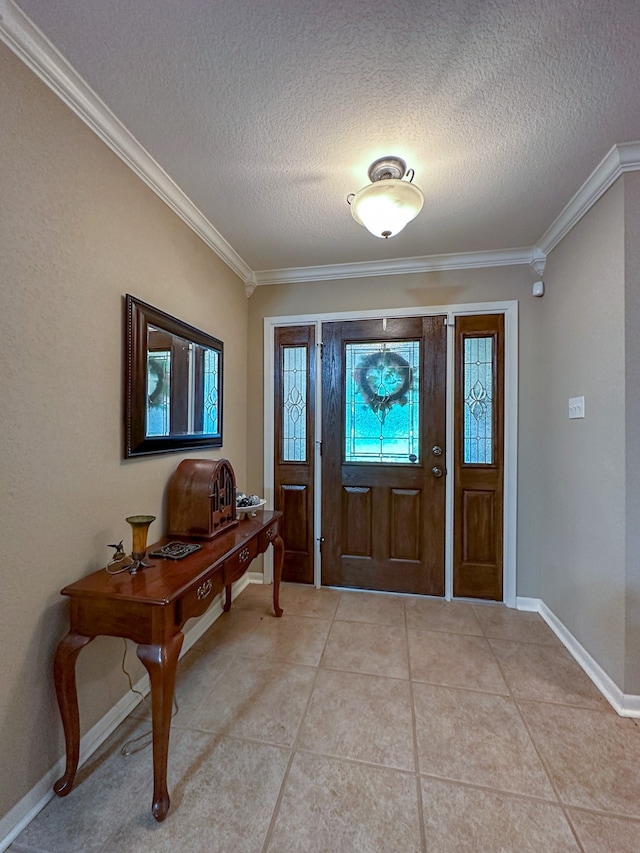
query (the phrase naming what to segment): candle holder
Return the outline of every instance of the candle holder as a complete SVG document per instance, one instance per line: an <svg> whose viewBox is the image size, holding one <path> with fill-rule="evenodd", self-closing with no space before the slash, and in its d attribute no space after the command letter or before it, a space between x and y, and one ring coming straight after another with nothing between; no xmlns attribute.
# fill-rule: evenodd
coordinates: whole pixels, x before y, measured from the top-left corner
<svg viewBox="0 0 640 853"><path fill-rule="evenodd" d="M157 517L150 515L137 515L128 517L125 519L131 525L132 531L132 555L133 563L130 569L130 574L135 574L139 568L146 567L151 564L145 564L143 561L146 549L148 529L150 525Z"/></svg>

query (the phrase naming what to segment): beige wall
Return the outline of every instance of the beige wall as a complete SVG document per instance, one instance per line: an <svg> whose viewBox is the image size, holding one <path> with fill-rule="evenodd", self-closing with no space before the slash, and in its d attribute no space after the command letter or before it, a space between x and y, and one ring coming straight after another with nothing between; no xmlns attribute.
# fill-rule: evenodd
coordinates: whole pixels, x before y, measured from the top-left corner
<svg viewBox="0 0 640 853"><path fill-rule="evenodd" d="M149 531L152 542L164 532L164 485L182 456L174 454L128 461L122 460L122 296L128 292L225 340L224 448L190 455L230 458L240 480L245 478L247 301L241 282L171 211L4 46L0 44L0 428L2 549L1 563L2 617L0 628L0 817L37 783L64 753L51 673L53 650L67 627L67 604L58 592L66 584L103 565L110 552L106 543L131 539L126 515L147 512L159 516ZM120 669L123 641L100 637L81 654L78 669L83 732L88 730L128 689ZM131 648L128 657L134 674L141 671Z"/></svg>
<svg viewBox="0 0 640 853"><path fill-rule="evenodd" d="M263 486L262 378L263 344L263 318L269 316L308 315L316 313L378 309L383 313L387 309L514 300L519 301L519 413L520 429L518 463L518 596L539 596L535 544L538 533L535 516L538 511L538 459L536 453L536 435L526 426L534 416L534 400L539 376L536 361L542 300L532 297L530 289L535 276L527 265L495 268L379 277L375 278L264 287L258 287L251 298L249 308L249 420L253 427L248 434L248 460L250 489L260 492Z"/></svg>
<svg viewBox="0 0 640 853"><path fill-rule="evenodd" d="M625 685L625 354L624 181L617 181L549 256L545 272L546 292L541 304L541 321L537 361L539 378L534 422L541 478L539 486L541 536L537 548L540 577L539 595L574 636L622 689ZM568 397L585 395L585 420L568 420Z"/></svg>

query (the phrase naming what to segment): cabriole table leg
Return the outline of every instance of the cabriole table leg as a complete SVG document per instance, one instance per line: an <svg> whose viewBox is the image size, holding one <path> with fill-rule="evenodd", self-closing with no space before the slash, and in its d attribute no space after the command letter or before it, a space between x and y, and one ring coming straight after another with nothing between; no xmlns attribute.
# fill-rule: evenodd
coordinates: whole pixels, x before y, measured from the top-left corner
<svg viewBox="0 0 640 853"><path fill-rule="evenodd" d="M167 785L167 769L169 740L177 663L184 636L181 631L162 645L138 645L137 655L149 673L151 686L153 763L154 786L152 812L155 819L160 822L164 820L169 810L170 800Z"/></svg>
<svg viewBox="0 0 640 853"><path fill-rule="evenodd" d="M79 653L94 638L70 631L59 643L54 657L54 679L57 699L60 711L66 744L66 767L64 775L54 784L54 791L59 796L65 796L71 791L79 760L80 729L75 667L76 660Z"/></svg>

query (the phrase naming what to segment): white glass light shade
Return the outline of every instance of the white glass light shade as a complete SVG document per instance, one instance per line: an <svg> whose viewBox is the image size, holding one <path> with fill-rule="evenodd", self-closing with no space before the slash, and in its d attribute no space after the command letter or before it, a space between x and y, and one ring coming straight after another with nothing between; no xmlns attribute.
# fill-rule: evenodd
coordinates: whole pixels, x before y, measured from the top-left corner
<svg viewBox="0 0 640 853"><path fill-rule="evenodd" d="M355 220L377 237L386 238L393 236L401 231L405 225L416 217L422 208L424 200L421 192L418 187L408 181L392 178L377 181L361 189L351 200L351 211Z"/></svg>

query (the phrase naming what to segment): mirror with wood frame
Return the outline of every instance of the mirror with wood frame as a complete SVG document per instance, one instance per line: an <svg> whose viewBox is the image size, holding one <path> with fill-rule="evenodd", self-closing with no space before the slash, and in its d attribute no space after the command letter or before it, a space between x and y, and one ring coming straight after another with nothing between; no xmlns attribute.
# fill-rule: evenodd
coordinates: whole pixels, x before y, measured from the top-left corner
<svg viewBox="0 0 640 853"><path fill-rule="evenodd" d="M181 321L174 317L127 294L125 298L125 383L124 458L190 449L222 447L222 407L223 343L216 338Z"/></svg>

